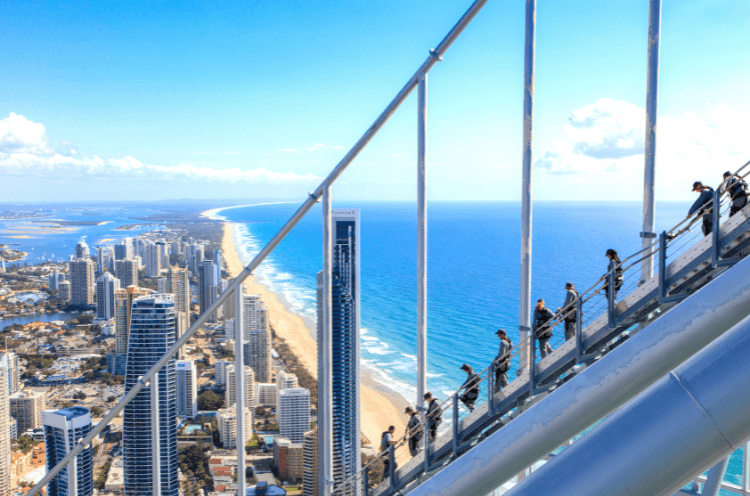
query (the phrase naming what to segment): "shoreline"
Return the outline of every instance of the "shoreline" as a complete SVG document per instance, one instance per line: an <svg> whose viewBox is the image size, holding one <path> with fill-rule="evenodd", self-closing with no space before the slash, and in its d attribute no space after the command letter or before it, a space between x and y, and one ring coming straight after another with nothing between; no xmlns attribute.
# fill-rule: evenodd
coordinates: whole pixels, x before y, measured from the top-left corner
<svg viewBox="0 0 750 496"><path fill-rule="evenodd" d="M301 364L317 380L317 344L313 336L314 322L308 317L299 316L290 309L290 305L283 297L271 291L251 275L244 283L247 291L251 294L260 294L269 311L269 320L278 336L284 339ZM397 432L404 432L407 418L403 411L409 403L401 394L374 380L370 371L363 369L361 373L360 393L361 411L361 430L373 448L377 448L381 434L390 425L394 425ZM244 267L235 249L233 223L229 221L224 221L223 229L222 248L227 266L227 271L232 277L236 277ZM200 215L219 220L225 220L216 218L216 213L222 209L211 209Z"/></svg>

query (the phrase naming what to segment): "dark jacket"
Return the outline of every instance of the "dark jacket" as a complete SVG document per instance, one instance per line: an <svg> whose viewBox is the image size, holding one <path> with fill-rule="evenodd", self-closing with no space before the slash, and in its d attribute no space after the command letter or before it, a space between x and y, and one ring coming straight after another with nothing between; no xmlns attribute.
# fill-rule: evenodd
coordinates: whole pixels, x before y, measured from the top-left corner
<svg viewBox="0 0 750 496"><path fill-rule="evenodd" d="M532 326L534 331L538 331L550 320L554 317L554 313L548 308L544 308L543 310L539 311L535 310L533 318L533 324Z"/></svg>
<svg viewBox="0 0 750 496"><path fill-rule="evenodd" d="M725 187L729 194L732 200L748 196L744 186L743 181L739 178L733 175L727 182L726 187Z"/></svg>
<svg viewBox="0 0 750 496"><path fill-rule="evenodd" d="M431 424L434 425L439 424L442 420L442 410L438 401L435 397L430 402L428 406L428 410L427 414L431 420Z"/></svg>
<svg viewBox="0 0 750 496"><path fill-rule="evenodd" d="M701 192L699 196L689 210L688 215L691 215L703 207L709 206L713 199L713 189L709 187L705 187Z"/></svg>
<svg viewBox="0 0 750 496"><path fill-rule="evenodd" d="M574 302L578 297L578 293L573 289L566 291L566 297L564 303L562 307L562 314L566 320L572 321L576 321L576 314Z"/></svg>
<svg viewBox="0 0 750 496"><path fill-rule="evenodd" d="M463 384L461 388L466 388L464 394L467 399L476 399L479 394L479 383L481 379L478 374L473 371L469 373L467 378Z"/></svg>
<svg viewBox="0 0 750 496"><path fill-rule="evenodd" d="M412 439L417 440L421 439L423 433L423 429L420 425L420 417L416 414L412 414L409 420L407 427L409 435Z"/></svg>

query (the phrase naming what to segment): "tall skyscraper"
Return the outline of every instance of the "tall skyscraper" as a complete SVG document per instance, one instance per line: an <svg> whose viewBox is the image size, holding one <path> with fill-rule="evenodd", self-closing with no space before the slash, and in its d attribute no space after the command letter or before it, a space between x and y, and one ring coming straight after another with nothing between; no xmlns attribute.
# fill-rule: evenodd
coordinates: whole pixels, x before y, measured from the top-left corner
<svg viewBox="0 0 750 496"><path fill-rule="evenodd" d="M277 412L277 417L278 419L279 406L278 393L286 389L297 388L299 387L298 379L295 374L285 372L284 370L280 370L277 374L276 378L277 392L276 406Z"/></svg>
<svg viewBox="0 0 750 496"><path fill-rule="evenodd" d="M42 416L45 438L46 465L48 472L73 449L80 439L84 438L91 431L91 420L89 410L78 406L68 408L55 411L43 411ZM71 465L66 466L48 483L48 496L89 496L93 494L94 485L93 474L93 448L89 446L76 456L75 473L71 473Z"/></svg>
<svg viewBox="0 0 750 496"><path fill-rule="evenodd" d="M101 274L103 272L104 264L104 258L105 248L102 246L98 246L97 249L97 270L96 268L97 272Z"/></svg>
<svg viewBox="0 0 750 496"><path fill-rule="evenodd" d="M94 304L95 285L94 270L93 264L91 260L87 258L81 258L69 261L70 299L71 305L80 305L85 306Z"/></svg>
<svg viewBox="0 0 750 496"><path fill-rule="evenodd" d="M221 443L225 449L236 449L237 431L236 408L224 408L217 411L218 421L217 420ZM250 409L245 408L244 417L244 432L243 430L245 445L252 437L252 413Z"/></svg>
<svg viewBox="0 0 750 496"><path fill-rule="evenodd" d="M225 408L232 408L236 403L236 380L235 365L227 365L226 370ZM251 367L245 366L245 372L244 383L245 389L244 398L246 407L251 409L255 407L255 378L254 373Z"/></svg>
<svg viewBox="0 0 750 496"><path fill-rule="evenodd" d="M161 248L164 246L157 244L151 243L146 246L146 251L144 261L146 269L146 277L159 277L161 272L162 252Z"/></svg>
<svg viewBox="0 0 750 496"><path fill-rule="evenodd" d="M115 276L119 279L121 288L125 288L129 286L138 286L138 261L134 259L115 260Z"/></svg>
<svg viewBox="0 0 750 496"><path fill-rule="evenodd" d="M114 257L116 261L121 260L128 259L133 257L132 248L129 243L124 242L126 241L122 241L114 246Z"/></svg>
<svg viewBox="0 0 750 496"><path fill-rule="evenodd" d="M168 350L175 343L175 321L174 302L171 295L152 295L135 299L132 305L126 369L125 393L135 386L139 377L143 376ZM151 387L146 387L140 391L124 409L123 430L124 495L152 495L152 448ZM176 416L177 412L176 389L176 361L173 356L158 373L159 439L161 494L167 496L179 496Z"/></svg>
<svg viewBox="0 0 750 496"><path fill-rule="evenodd" d="M48 286L50 291L55 290L59 291L59 283L65 280L65 274L59 273L57 269L54 269L52 274L48 276Z"/></svg>
<svg viewBox="0 0 750 496"><path fill-rule="evenodd" d="M18 358L14 351L5 351L0 353L0 367L4 367L7 369L8 389L9 394L12 394L19 390L20 377L18 371Z"/></svg>
<svg viewBox="0 0 750 496"><path fill-rule="evenodd" d="M11 443L9 399L8 378L9 373L7 360L1 360L2 356L0 354L0 496L9 496L11 488Z"/></svg>
<svg viewBox="0 0 750 496"><path fill-rule="evenodd" d="M215 362L215 385L221 387L226 386L227 380L227 367L233 363L225 360L219 360Z"/></svg>
<svg viewBox="0 0 750 496"><path fill-rule="evenodd" d="M189 329L190 304L191 300L189 283L188 270L170 265L168 272L168 292L174 294L175 298L175 307L177 322L177 330L176 339L178 339ZM180 350L180 357L183 357L183 350Z"/></svg>
<svg viewBox="0 0 750 496"><path fill-rule="evenodd" d="M243 330L245 342L244 349L244 362L254 370L257 382L267 383L271 381L271 346L272 342L268 319L268 313L260 295L245 295L243 299L244 304L243 313L244 328Z"/></svg>
<svg viewBox="0 0 750 496"><path fill-rule="evenodd" d="M63 280L59 282L58 287L59 287L58 294L58 299L61 301L70 301L71 295L71 285L70 281Z"/></svg>
<svg viewBox="0 0 750 496"><path fill-rule="evenodd" d="M304 433L310 429L310 395L308 390L304 388L292 388L279 392L279 437L288 439L294 443L302 443L304 440Z"/></svg>
<svg viewBox="0 0 750 496"><path fill-rule="evenodd" d="M86 259L90 257L90 252L89 247L84 241L80 241L75 248L75 257L78 259Z"/></svg>
<svg viewBox="0 0 750 496"><path fill-rule="evenodd" d="M177 360L176 364L177 378L177 415L183 418L193 418L197 416L197 368L194 360Z"/></svg>
<svg viewBox="0 0 750 496"><path fill-rule="evenodd" d="M108 320L115 317L115 291L120 289L120 281L107 271L97 281L96 285L97 305L97 318Z"/></svg>
<svg viewBox="0 0 750 496"><path fill-rule="evenodd" d="M115 290L115 319L116 353L121 354L126 354L128 350L128 344L131 319L132 304L134 300L141 297L150 295L152 291L146 288L141 288L134 286L128 286L128 287Z"/></svg>
<svg viewBox="0 0 750 496"><path fill-rule="evenodd" d="M332 333L331 337L332 357L332 407L333 473L334 483L338 484L354 476L361 466L360 443L360 353L359 349L360 309L359 209L333 209L332 214L333 231L332 274ZM318 315L322 310L322 271L318 276ZM322 319L318 317L318 334L320 337ZM353 488L352 494L358 491Z"/></svg>
<svg viewBox="0 0 750 496"><path fill-rule="evenodd" d="M18 431L22 433L29 429L35 429L42 426L42 412L45 408L45 397L44 393L32 391L20 391L10 395L10 413L18 422Z"/></svg>
<svg viewBox="0 0 750 496"><path fill-rule="evenodd" d="M304 460L303 475L304 496L318 496L319 492L318 483L318 441L317 443L318 434L317 430L305 432L303 444L303 456Z"/></svg>
<svg viewBox="0 0 750 496"><path fill-rule="evenodd" d="M216 299L218 295L218 281L214 279L215 275L214 265L211 260L205 260L200 264L198 273L199 285L199 300L200 314L204 313ZM213 323L218 321L217 310L207 321Z"/></svg>
<svg viewBox="0 0 750 496"><path fill-rule="evenodd" d="M214 276L216 281L220 281L222 278L222 250L214 250L213 254L214 272L215 270Z"/></svg>

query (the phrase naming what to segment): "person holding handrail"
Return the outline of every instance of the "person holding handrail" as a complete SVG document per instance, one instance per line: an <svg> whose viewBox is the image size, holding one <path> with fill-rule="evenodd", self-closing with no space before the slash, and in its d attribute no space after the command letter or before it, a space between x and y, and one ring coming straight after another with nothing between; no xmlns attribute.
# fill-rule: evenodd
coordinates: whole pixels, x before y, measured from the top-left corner
<svg viewBox="0 0 750 496"><path fill-rule="evenodd" d="M533 328L539 343L541 358L545 358L548 353L552 353L553 349L549 344L550 337L551 339L553 332L553 328L549 325L549 321L554 317L554 313L546 307L543 299L539 299L535 307L533 319Z"/></svg>
<svg viewBox="0 0 750 496"><path fill-rule="evenodd" d="M742 178L737 175L733 175L730 171L724 173L723 177L726 182L724 190L728 192L732 203L729 216L731 217L743 208L744 208L747 203L748 197L748 185Z"/></svg>
<svg viewBox="0 0 750 496"><path fill-rule="evenodd" d="M495 359L496 368L495 369L495 392L508 385L507 372L510 367L511 352L512 348L512 343L510 339L507 335L505 329L498 329L496 333L500 340L500 344L498 353Z"/></svg>
<svg viewBox="0 0 750 496"><path fill-rule="evenodd" d="M407 406L405 410L406 414L410 415L410 418L407 427L406 437L408 438L408 445L411 456L413 457L417 455L419 451L419 442L421 441L424 432L417 411L410 406Z"/></svg>
<svg viewBox="0 0 750 496"><path fill-rule="evenodd" d="M476 374L471 366L465 363L461 366L461 370L467 373L467 378L461 388L466 390L459 398L462 403L468 408L471 413L475 407L475 403L479 395L479 384L481 380L478 374Z"/></svg>
<svg viewBox="0 0 750 496"><path fill-rule="evenodd" d="M614 297L617 298L617 293L622 287L624 279L623 274L622 263L616 250L612 249L608 249L605 255L609 261L607 272L605 276L605 281L603 288L605 292L605 296L609 299L609 276L612 272L614 275Z"/></svg>
<svg viewBox="0 0 750 496"><path fill-rule="evenodd" d="M434 441L436 438L439 425L442 421L442 409L438 400L432 396L431 392L424 393L423 399L428 403L427 412L427 416L430 420L430 442Z"/></svg>
<svg viewBox="0 0 750 496"><path fill-rule="evenodd" d="M575 302L578 298L578 294L572 282L568 282L565 286L566 291L566 295L564 303L562 307L561 313L564 319L564 324L565 340L567 341L572 338L575 334L577 315Z"/></svg>
<svg viewBox="0 0 750 496"><path fill-rule="evenodd" d="M694 182L692 191L701 193L689 210L687 217L688 218L697 212L699 217L702 215L702 231L705 237L712 232L713 226L712 204L713 200L713 188L704 185L699 181Z"/></svg>
<svg viewBox="0 0 750 496"><path fill-rule="evenodd" d="M385 480L389 475L390 465L390 461L389 448L397 442L393 439L393 435L395 431L395 426L389 426L387 431L383 432L381 436L381 444L380 448L384 458L384 464L383 479ZM398 466L394 458L394 471Z"/></svg>

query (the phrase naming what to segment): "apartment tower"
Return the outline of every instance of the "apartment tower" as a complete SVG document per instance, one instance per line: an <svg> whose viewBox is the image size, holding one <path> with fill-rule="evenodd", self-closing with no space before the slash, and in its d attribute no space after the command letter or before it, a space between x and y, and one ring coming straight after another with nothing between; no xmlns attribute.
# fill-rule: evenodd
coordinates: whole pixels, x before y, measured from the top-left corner
<svg viewBox="0 0 750 496"><path fill-rule="evenodd" d="M55 411L46 411L41 414L44 427L46 462L47 472L53 468L73 449L80 439L84 438L91 431L91 417L88 409L79 406L75 406ZM48 496L89 496L93 494L94 487L93 472L93 448L89 446L76 456L76 463L67 465L47 484Z"/></svg>

